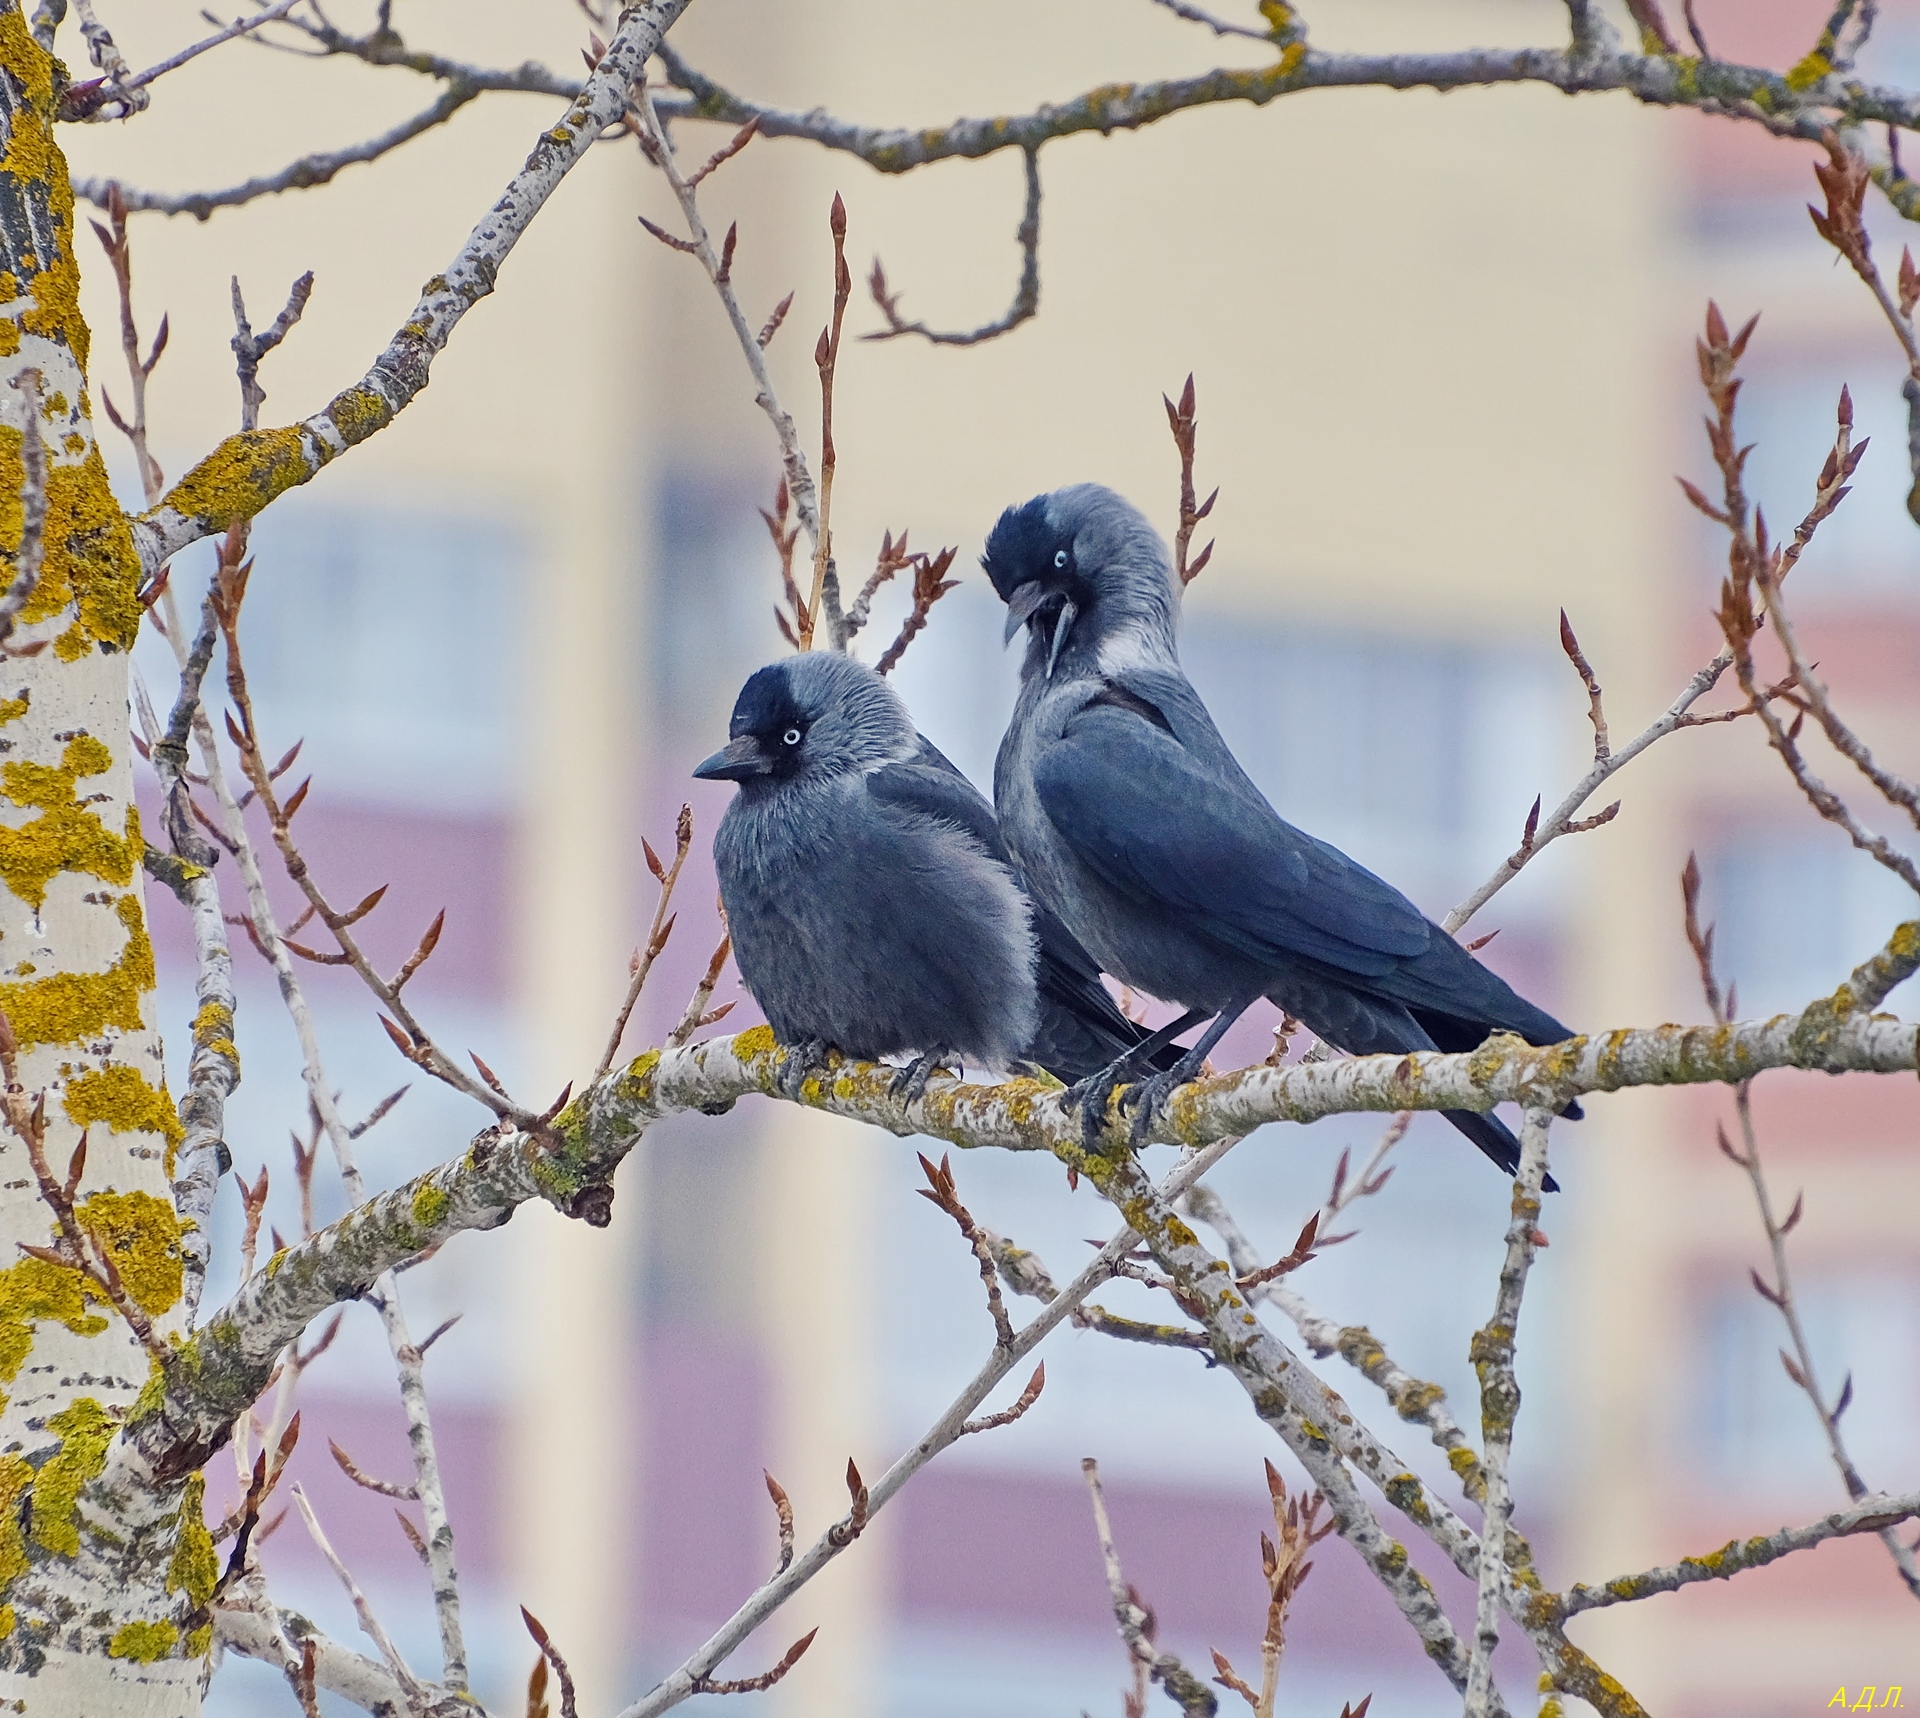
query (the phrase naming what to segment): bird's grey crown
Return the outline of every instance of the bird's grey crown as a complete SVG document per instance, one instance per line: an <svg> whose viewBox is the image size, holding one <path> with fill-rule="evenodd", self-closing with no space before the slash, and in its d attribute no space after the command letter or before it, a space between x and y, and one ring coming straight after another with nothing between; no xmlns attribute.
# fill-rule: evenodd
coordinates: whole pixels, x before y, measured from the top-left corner
<svg viewBox="0 0 1920 1718"><path fill-rule="evenodd" d="M904 702L883 677L867 666L842 653L821 650L796 654L757 672L742 690L731 725L734 735L780 726L795 716L804 728L799 774L817 779L848 774L864 774L912 754L919 737Z"/></svg>
<svg viewBox="0 0 1920 1718"><path fill-rule="evenodd" d="M1069 653L1087 665L1111 653L1129 659L1176 663L1179 595L1167 546L1146 517L1121 495L1101 484L1073 484L1005 511L990 536L982 562L1001 597L1011 603L1022 586L1037 585L1050 594L1046 605L1027 603L1030 613L1055 616L1062 600L1075 610L1066 644ZM1036 640L1046 630L1035 626Z"/></svg>

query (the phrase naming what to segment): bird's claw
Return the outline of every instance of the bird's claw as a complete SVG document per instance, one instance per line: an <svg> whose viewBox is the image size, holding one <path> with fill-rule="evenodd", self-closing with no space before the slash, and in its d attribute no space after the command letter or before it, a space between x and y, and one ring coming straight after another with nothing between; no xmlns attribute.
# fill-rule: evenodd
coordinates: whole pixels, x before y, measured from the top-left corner
<svg viewBox="0 0 1920 1718"><path fill-rule="evenodd" d="M1122 1090L1118 1104L1123 1116L1131 1116L1130 1143L1136 1149L1148 1144L1148 1136L1173 1092L1186 1082L1186 1077L1177 1066L1173 1069L1157 1073Z"/></svg>
<svg viewBox="0 0 1920 1718"><path fill-rule="evenodd" d="M931 1076L937 1071L958 1079L962 1068L945 1052L931 1052L915 1058L896 1071L889 1084L890 1097L914 1104L924 1097Z"/></svg>
<svg viewBox="0 0 1920 1718"><path fill-rule="evenodd" d="M1112 1070L1108 1069L1069 1085L1061 1094L1062 1106L1070 1112L1077 1111L1080 1116L1083 1146L1090 1152L1104 1152L1104 1140L1109 1102L1116 1083Z"/></svg>
<svg viewBox="0 0 1920 1718"><path fill-rule="evenodd" d="M805 1081L827 1067L829 1046L823 1039L813 1039L786 1047L786 1054L777 1077L778 1089L788 1101L800 1102Z"/></svg>

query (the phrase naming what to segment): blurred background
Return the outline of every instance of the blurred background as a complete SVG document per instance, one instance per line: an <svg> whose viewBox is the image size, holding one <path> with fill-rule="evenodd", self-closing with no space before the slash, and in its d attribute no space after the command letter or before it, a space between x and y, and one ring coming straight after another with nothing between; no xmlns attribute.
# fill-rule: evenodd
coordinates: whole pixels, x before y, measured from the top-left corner
<svg viewBox="0 0 1920 1718"><path fill-rule="evenodd" d="M1710 608L1724 552L1670 475L1709 476L1691 343L1710 295L1735 319L1764 310L1742 406L1755 489L1777 526L1805 510L1844 381L1874 448L1795 581L1805 634L1843 706L1896 767L1915 765L1920 535L1906 515L1901 364L1871 301L1806 226L1811 152L1723 120L1512 90L1315 94L1047 148L1040 318L975 351L854 342L880 319L857 293L839 383L835 544L852 580L887 529L958 548L961 579L898 674L923 729L984 786L1014 681L977 555L1000 507L1082 477L1120 487L1172 531L1179 471L1159 399L1194 372L1217 552L1187 601L1185 658L1242 760L1287 816L1348 849L1439 916L1512 850L1535 794L1555 803L1590 755L1584 696L1555 639L1563 605L1604 684L1616 742L1640 730L1717 646ZM445 1046L475 1050L536 1105L593 1067L653 903L638 840L666 848L683 797L698 824L678 925L628 1040L637 1051L675 1021L716 937L707 844L726 793L690 783L748 669L778 654L776 565L756 510L772 502L777 450L705 279L633 218L678 224L665 189L630 144L604 146L567 180L399 421L262 519L243 635L270 751L306 738L305 851L337 900L391 883L370 939L395 964L442 905L448 930L411 994ZM415 1334L461 1314L428 1360L481 1694L511 1710L533 1657L514 1607L538 1612L579 1670L588 1712L629 1701L706 1636L763 1577L775 1547L762 1467L787 1485L808 1538L844 1509L844 1461L874 1477L941 1412L991 1343L974 1263L917 1185L911 1144L781 1105L659 1127L623 1166L613 1227L597 1232L529 1207L501 1234L463 1237L404 1281ZM728 1668L749 1675L820 1624L802 1668L748 1709L843 1718L1116 1712L1129 1674L1106 1601L1078 1458L1101 1459L1125 1567L1188 1662L1258 1656L1265 1455L1298 1478L1231 1382L1194 1358L1065 1329L1047 1346L1048 1390L1024 1421L954 1449ZM1522 1333L1517 1509L1550 1584L1605 1579L1842 1503L1813 1412L1780 1372L1778 1318L1747 1286L1765 1246L1745 1178L1713 1149L1725 1091L1608 1096L1555 1138L1556 1198ZM1491 965L1582 1028L1705 1017L1680 925L1679 870L1695 850L1743 1014L1788 1008L1833 985L1911 904L1799 804L1752 724L1678 735L1624 774L1616 823L1553 848L1475 920ZM206 220L135 218L135 305L173 333L150 397L156 455L176 477L236 421L228 277L263 324L302 269L319 276L305 322L265 368L268 423L302 417L363 371L520 162L551 101L499 94L376 165ZM695 64L753 97L890 124L1023 109L1103 83L1262 60L1141 0L698 1L673 38ZM1870 1485L1920 1485L1920 1097L1910 1083L1769 1074L1756 1099L1777 1200L1807 1194L1792 1256L1827 1387L1855 1371L1846 1431ZM830 301L827 201L846 196L855 280L879 253L911 316L958 329L998 316L1016 283L1021 164L1012 153L891 179L807 145L759 141L703 192L710 223L741 223L736 275L750 320L798 293L770 361L811 445L819 411L810 351ZM1881 1546L1854 1539L1740 1580L1581 1619L1572 1632L1663 1718L1816 1711L1839 1685L1920 1683L1920 1631ZM1475 1422L1468 1338L1490 1309L1509 1188L1451 1129L1420 1117L1349 1241L1294 1279L1325 1314L1369 1327ZM376 134L437 94L412 74L234 45L165 80L136 129L67 127L73 169L164 190L211 189ZM377 1320L357 1307L309 1378L298 1475L415 1664L437 1666L426 1584L384 1500L351 1487L324 1456L326 1435L385 1477L408 1472L402 1421ZM1337 1538L1321 1547L1288 1636L1284 1709L1419 1718L1458 1706L1372 1580ZM298 1232L287 1131L305 1132L295 1044L265 967L243 946L236 1163L274 1173L271 1221ZM1328 0L1309 15L1318 46L1373 50L1560 41L1565 11L1548 0ZM1277 1253L1324 1197L1339 1151L1371 1149L1379 1117L1260 1131L1212 1177L1257 1243ZM954 1166L973 1212L1069 1277L1114 1219L1051 1163L981 1153ZM588 23L568 0L399 0L407 39L480 64L575 66ZM410 1079L354 985L307 968L332 1082L355 1117ZM390 1181L459 1150L486 1117L418 1079L363 1146L369 1174ZM1699 22L1722 57L1791 65L1826 22L1824 0L1698 0ZM351 1611L292 1521L265 1544L277 1594L353 1640ZM108 17L136 67L203 32L191 4L151 0ZM182 914L153 898L172 1056L187 1047L192 949ZM1920 84L1920 3L1885 3L1863 77ZM110 274L83 239L96 385L125 403ZM1321 1369L1422 1473L1444 1465L1336 1360ZM290 1699L268 1671L230 1662L210 1710L273 1711ZM1471 1599L1409 1524L1397 1526L1465 1627ZM139 657L162 709L174 685L164 642ZM227 1187L215 1243L232 1271L240 1202ZM1231 1060L1265 1054L1271 1014L1240 1029ZM1524 1702L1530 1656L1507 1647L1505 1687ZM191 599L211 558L197 551L174 574ZM696 159L726 133L684 128Z"/></svg>

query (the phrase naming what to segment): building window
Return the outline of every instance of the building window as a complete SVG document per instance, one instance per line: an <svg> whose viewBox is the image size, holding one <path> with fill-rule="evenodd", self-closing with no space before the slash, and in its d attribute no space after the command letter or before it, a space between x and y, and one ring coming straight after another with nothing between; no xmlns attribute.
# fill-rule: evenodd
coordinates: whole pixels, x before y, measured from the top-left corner
<svg viewBox="0 0 1920 1718"><path fill-rule="evenodd" d="M473 515L327 506L290 496L259 521L251 543L254 566L239 633L257 715L268 748L279 751L304 737L300 769L322 775L331 798L451 810L487 810L510 798L519 766L516 745L522 678L514 645L516 605L529 585L527 538L509 523ZM172 655L164 640L144 637L137 658L163 720L176 682ZM184 624L195 625L213 556L204 546L177 563L175 577ZM208 679L210 709L224 704L223 670L218 661Z"/></svg>
<svg viewBox="0 0 1920 1718"><path fill-rule="evenodd" d="M1851 492L1819 530L1789 584L1790 603L1801 608L1912 599L1920 542L1905 503L1913 480L1907 454L1909 413L1901 390L1905 372L1878 349L1849 349L1800 361L1774 362L1756 348L1756 360L1739 396L1739 440L1754 445L1745 472L1748 495L1763 511L1773 538L1787 541L1813 502L1817 479L1835 440L1837 399L1843 382L1849 386L1854 415L1853 444L1871 440L1850 484ZM1724 534L1712 533L1709 565L1724 569Z"/></svg>
<svg viewBox="0 0 1920 1718"><path fill-rule="evenodd" d="M1914 895L1897 876L1853 848L1839 831L1819 826L1737 829L1718 841L1708 852L1706 909L1716 926L1716 963L1723 977L1735 983L1739 1012L1748 1019L1798 1009L1817 996L1831 992L1853 967L1880 947L1896 924L1915 915Z"/></svg>
<svg viewBox="0 0 1920 1718"><path fill-rule="evenodd" d="M1761 1300L1743 1275L1708 1294L1697 1329L1703 1352L1691 1372L1697 1391L1693 1414L1701 1463L1730 1489L1820 1493L1840 1485L1817 1417L1808 1398L1787 1377L1779 1355L1791 1345L1778 1310ZM1852 1371L1856 1395L1840 1423L1851 1455L1869 1484L1894 1491L1914 1482L1916 1436L1920 1434L1920 1278L1909 1267L1803 1272L1796 1282L1796 1304L1830 1406Z"/></svg>

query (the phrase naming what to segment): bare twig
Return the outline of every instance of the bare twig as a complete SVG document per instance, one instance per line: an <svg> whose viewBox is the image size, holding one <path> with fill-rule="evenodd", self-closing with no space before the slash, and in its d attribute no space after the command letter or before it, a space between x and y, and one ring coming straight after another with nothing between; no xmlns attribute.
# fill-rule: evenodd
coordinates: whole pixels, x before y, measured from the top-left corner
<svg viewBox="0 0 1920 1718"><path fill-rule="evenodd" d="M732 1011L735 1003L729 1002L716 1009L707 1008L732 948L730 935L723 929L722 936L679 1021L668 1036L666 1042L669 1047L676 1047L689 1042L696 1031L723 1018ZM724 908L720 911L724 925Z"/></svg>
<svg viewBox="0 0 1920 1718"><path fill-rule="evenodd" d="M1592 1585L1578 1584L1569 1589L1560 1605L1565 1616L1630 1602L1704 1581L1726 1579L1836 1538L1865 1533L1885 1533L1920 1516L1920 1491L1899 1496L1872 1493L1857 1500L1849 1509L1836 1511L1807 1526L1734 1540L1710 1553Z"/></svg>
<svg viewBox="0 0 1920 1718"><path fill-rule="evenodd" d="M561 1718L578 1718L576 1691L568 1665L552 1641L547 1630L526 1607L520 1608L525 1626L541 1652L544 1661L550 1664L561 1689Z"/></svg>
<svg viewBox="0 0 1920 1718"><path fill-rule="evenodd" d="M300 1484L295 1482L290 1490L310 1537L345 1589L362 1629L373 1642L395 1677L413 1700L421 1700L425 1694L424 1687L413 1674L369 1604L354 1577L330 1544Z"/></svg>
<svg viewBox="0 0 1920 1718"><path fill-rule="evenodd" d="M266 24L284 18L302 0L273 0L273 3L248 18L241 19L140 72L114 83L105 78L68 85L62 95L56 117L63 120L103 119L125 117L124 103L121 111L108 111L111 97L143 88L205 53Z"/></svg>
<svg viewBox="0 0 1920 1718"><path fill-rule="evenodd" d="M959 582L945 577L957 552L956 547L946 547L934 556L915 554L910 560L914 576L911 610L894 641L883 654L876 665L877 672L885 676L897 665L913 640L926 626L932 606Z"/></svg>
<svg viewBox="0 0 1920 1718"><path fill-rule="evenodd" d="M612 1067L632 1014L654 962L671 935L674 919L668 916L674 890L691 846L693 830L691 807L684 803L676 821L676 845L672 865L664 866L647 841L641 842L647 863L660 889L645 948L635 951L631 963L631 979L602 1058L593 1076L597 1079Z"/></svg>
<svg viewBox="0 0 1920 1718"><path fill-rule="evenodd" d="M1261 1536L1262 1562L1269 1593L1267 1620L1261 1643L1262 1685L1257 1694L1235 1671L1227 1657L1216 1648L1212 1653L1218 1683L1241 1695L1258 1718L1274 1718L1279 1664L1284 1653L1286 1621L1291 1602L1314 1565L1304 1559L1313 1546L1335 1530L1333 1521L1315 1521L1324 1500L1316 1491L1303 1498L1289 1495L1278 1470L1267 1460L1265 1474L1275 1525L1274 1537Z"/></svg>
<svg viewBox="0 0 1920 1718"><path fill-rule="evenodd" d="M1802 1218L1803 1202L1798 1196L1785 1220L1778 1218L1763 1164L1752 1109L1750 1080L1734 1086L1734 1103L1742 1144L1737 1150L1720 1128L1717 1139L1720 1152L1747 1175L1768 1243L1772 1267L1772 1284L1751 1272L1754 1290L1781 1314L1794 1352L1779 1356L1790 1381L1806 1395L1817 1416L1832 1459L1851 1497L1857 1501L1869 1490L1850 1454L1840 1423L1853 1395L1850 1373L1836 1400L1824 1390L1798 1305L1788 1259L1787 1236ZM1712 925L1702 925L1699 917L1700 871L1691 853L1681 879L1687 941L1694 952L1708 1009L1718 1023L1729 1022L1732 985L1723 986L1715 969ZM1920 1598L1920 1566L1913 1551L1890 1525L1879 1534L1909 1591Z"/></svg>
<svg viewBox="0 0 1920 1718"><path fill-rule="evenodd" d="M1589 715L1594 731L1593 761L1596 765L1605 763L1610 755L1608 730L1603 708L1601 687L1590 664L1582 651L1563 607L1560 613L1560 639L1563 650L1579 675L1589 698Z"/></svg>
<svg viewBox="0 0 1920 1718"><path fill-rule="evenodd" d="M922 1152L917 1158L929 1185L916 1191L935 1205L954 1221L975 1257L986 1294L989 1312L996 1331L996 1344L1003 1348L1010 1347L1014 1339L1014 1333L999 1287L996 1261L989 1237L978 1225L958 1196L949 1156L944 1156L937 1166Z"/></svg>
<svg viewBox="0 0 1920 1718"><path fill-rule="evenodd" d="M1194 376L1189 373L1178 405L1163 395L1170 429L1181 460L1179 520L1174 542L1174 562L1177 578L1183 589L1197 577L1210 560L1215 543L1210 542L1189 562L1189 548L1196 526L1210 515L1219 494L1217 486L1203 503L1197 503L1193 474L1197 440L1197 415Z"/></svg>
<svg viewBox="0 0 1920 1718"><path fill-rule="evenodd" d="M868 1489L867 1518L877 1513L930 1461L964 1434L970 1417L1010 1372L1099 1285L1111 1279L1117 1261L1136 1244L1132 1230L1123 1228L1068 1285L1054 1296L1039 1316L1018 1331L1010 1350L996 1344L985 1365L933 1426ZM845 1548L837 1524L791 1561L783 1554L777 1573L742 1605L722 1628L641 1700L625 1708L616 1718L654 1718L687 1700L721 1663L772 1614ZM1177 1197L1218 1162L1231 1145L1219 1141L1180 1164L1163 1185L1169 1197ZM777 1507L783 1494L774 1493Z"/></svg>
<svg viewBox="0 0 1920 1718"><path fill-rule="evenodd" d="M752 1677L735 1679L716 1679L709 1677L699 1679L695 1692L720 1695L762 1692L778 1684L808 1650L819 1632L817 1627L793 1642L782 1658L768 1671Z"/></svg>
<svg viewBox="0 0 1920 1718"><path fill-rule="evenodd" d="M815 538L813 578L807 607L812 631L817 631L824 614L830 643L837 649L845 649L838 579L832 548L831 508L837 456L833 432L834 387L845 310L851 291L851 276L845 259L846 209L837 191L829 208L829 227L834 249L834 288L831 318L817 340L814 357L819 376L822 404L819 479L819 528Z"/></svg>
<svg viewBox="0 0 1920 1718"><path fill-rule="evenodd" d="M799 527L815 545L820 537L820 500L794 422L774 389L764 350L783 316L788 299L768 321L763 338L757 336L744 315L732 285L730 270L723 268L702 217L695 187L680 171L670 135L659 121L652 90L643 85L636 111L642 147L660 169L677 199L689 232L691 252L701 264L720 299L756 386L755 402L768 417L781 448L784 495L790 495ZM814 616L810 605L796 603L795 619L802 648L810 644ZM790 568L791 545L783 553ZM665 237L648 222L648 230Z"/></svg>
<svg viewBox="0 0 1920 1718"><path fill-rule="evenodd" d="M878 342L912 334L933 344L964 347L977 345L1005 334L1038 314L1040 288L1039 253L1041 190L1038 148L1024 150L1025 196L1022 218L1015 237L1022 253L1021 275L1011 304L999 317L966 331L939 331L920 321L909 321L899 313L900 291L890 291L882 263L876 255L869 277L869 290L888 327L862 336L863 341Z"/></svg>
<svg viewBox="0 0 1920 1718"><path fill-rule="evenodd" d="M1843 392L1836 444L1823 469L1813 505L1786 546L1771 543L1763 517L1751 508L1744 486L1745 453L1735 436L1735 404L1740 386L1737 368L1758 318L1731 336L1717 305L1710 303L1698 355L1701 379L1715 412L1706 424L1711 452L1721 475L1722 504L1711 511L1728 532L1728 573L1721 586L1718 618L1740 686L1767 731L1769 741L1808 802L1820 816L1841 828L1853 843L1920 893L1920 867L1882 836L1866 828L1841 797L1811 770L1797 742L1807 703L1790 726L1761 689L1752 650L1766 611L1773 612L1786 577L1816 530L1848 492L1844 480L1861 450L1850 449L1851 404ZM1847 238L1848 223L1858 224L1859 208L1836 194L1824 229L1845 254L1865 257L1865 237ZM1874 782L1897 805L1899 786L1889 778ZM1795 649L1793 678L1797 681L1806 665ZM1857 743L1855 761L1871 767L1871 759ZM1845 728L1832 716L1837 732Z"/></svg>
<svg viewBox="0 0 1920 1718"><path fill-rule="evenodd" d="M1162 1686L1183 1711L1211 1718L1218 1708L1217 1698L1173 1653L1156 1651L1153 1617L1125 1579L1109 1521L1095 1458L1087 1457L1082 1461L1117 1626L1133 1663Z"/></svg>

